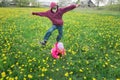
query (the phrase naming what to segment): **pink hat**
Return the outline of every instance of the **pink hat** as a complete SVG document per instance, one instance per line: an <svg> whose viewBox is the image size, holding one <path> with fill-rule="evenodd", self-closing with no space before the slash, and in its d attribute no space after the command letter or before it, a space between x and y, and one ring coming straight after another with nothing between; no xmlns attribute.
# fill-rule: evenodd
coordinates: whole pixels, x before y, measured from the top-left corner
<svg viewBox="0 0 120 80"><path fill-rule="evenodd" d="M51 2L50 7L52 8L58 5L57 4L56 2L55 2Z"/></svg>

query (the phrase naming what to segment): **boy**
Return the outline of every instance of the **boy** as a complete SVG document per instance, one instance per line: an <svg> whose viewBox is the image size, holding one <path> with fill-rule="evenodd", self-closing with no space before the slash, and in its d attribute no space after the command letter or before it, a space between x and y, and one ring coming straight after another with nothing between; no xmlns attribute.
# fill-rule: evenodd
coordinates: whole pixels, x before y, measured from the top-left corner
<svg viewBox="0 0 120 80"><path fill-rule="evenodd" d="M57 29L59 34L56 39L57 43L58 42L60 41L63 34L63 22L62 18L63 14L75 8L81 6L79 4L73 5L68 6L64 8L58 8L60 7L56 4L58 3L52 2L51 1L50 7L51 9L45 12L32 12L33 15L36 15L45 17L49 18L52 22L53 26L48 30L44 37L44 41L41 42L42 45L46 45L47 42L52 32Z"/></svg>

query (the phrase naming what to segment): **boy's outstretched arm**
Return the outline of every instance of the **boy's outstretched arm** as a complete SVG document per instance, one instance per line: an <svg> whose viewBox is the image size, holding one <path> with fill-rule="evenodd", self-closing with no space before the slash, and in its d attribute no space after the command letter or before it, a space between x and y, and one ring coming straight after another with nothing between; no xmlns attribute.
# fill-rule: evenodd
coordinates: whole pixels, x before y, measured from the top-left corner
<svg viewBox="0 0 120 80"><path fill-rule="evenodd" d="M47 12L32 12L32 15L44 16L45 18L47 16Z"/></svg>
<svg viewBox="0 0 120 80"><path fill-rule="evenodd" d="M68 6L64 8L61 8L62 12L64 13L69 11L80 6L80 4L74 4L69 6Z"/></svg>

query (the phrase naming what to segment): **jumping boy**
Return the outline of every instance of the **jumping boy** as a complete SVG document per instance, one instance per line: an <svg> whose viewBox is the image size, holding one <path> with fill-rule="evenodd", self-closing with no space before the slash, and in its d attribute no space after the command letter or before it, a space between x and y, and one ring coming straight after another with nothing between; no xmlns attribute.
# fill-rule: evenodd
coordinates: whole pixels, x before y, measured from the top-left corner
<svg viewBox="0 0 120 80"><path fill-rule="evenodd" d="M47 45L46 44L48 40L51 35L52 32L57 29L59 34L56 39L57 43L58 42L60 41L63 34L63 19L62 18L63 14L71 10L80 6L79 4L72 5L62 8L58 8L60 7L56 4L58 3L52 2L51 1L50 7L51 9L45 12L32 12L33 15L36 15L45 17L49 18L52 22L52 24L53 24L51 28L49 29L48 30L45 35L44 38L45 39L41 42L39 42L43 45Z"/></svg>

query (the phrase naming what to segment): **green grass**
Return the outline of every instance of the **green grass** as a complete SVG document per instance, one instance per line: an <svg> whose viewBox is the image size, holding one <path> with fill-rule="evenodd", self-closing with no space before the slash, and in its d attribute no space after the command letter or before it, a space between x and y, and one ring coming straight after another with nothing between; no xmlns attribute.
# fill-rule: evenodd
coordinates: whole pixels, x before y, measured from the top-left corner
<svg viewBox="0 0 120 80"><path fill-rule="evenodd" d="M84 13L89 14L87 13L91 14L95 14L106 15L110 15L119 17L120 15L120 11L115 11L107 9L108 8L110 7L108 6L104 6L106 7L93 8L78 8L74 11L77 11L81 13Z"/></svg>
<svg viewBox="0 0 120 80"><path fill-rule="evenodd" d="M57 32L57 31L53 32L52 36L50 38L46 47L43 47L37 43L42 40L43 40L44 35L51 25L51 22L46 18L31 15L32 10L33 11L44 11L47 9L39 8L0 8L0 74L0 79L3 80L7 79L8 80L14 79L17 80L120 80L120 16L116 11L116 14L112 13L106 14L105 11L99 13L96 11L87 10L73 11L70 12L65 14L63 18L65 23L64 24L64 35L61 41L62 43L63 41L66 51L66 56L63 57L59 59L53 59L51 56L51 49L56 40Z"/></svg>
<svg viewBox="0 0 120 80"><path fill-rule="evenodd" d="M113 11L119 11L120 13L120 4L114 4L106 6L99 8L101 9Z"/></svg>

